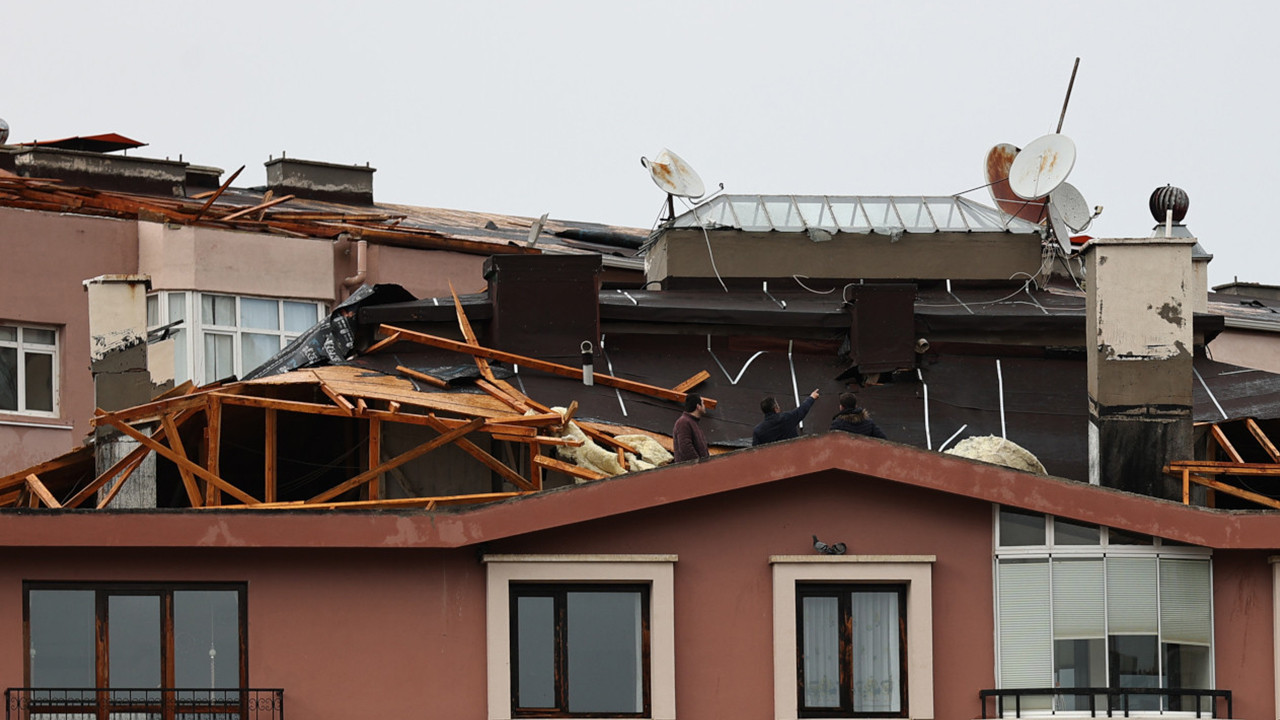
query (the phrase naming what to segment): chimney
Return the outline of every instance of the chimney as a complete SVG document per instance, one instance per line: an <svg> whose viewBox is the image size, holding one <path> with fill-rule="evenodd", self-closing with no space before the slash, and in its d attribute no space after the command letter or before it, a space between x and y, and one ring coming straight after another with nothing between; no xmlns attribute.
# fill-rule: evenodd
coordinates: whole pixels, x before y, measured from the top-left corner
<svg viewBox="0 0 1280 720"><path fill-rule="evenodd" d="M155 383L148 368L146 293L151 284L147 275L102 275L83 282L88 297L90 341L90 368L93 376L95 406L109 412L148 402L157 394L172 387L172 372L167 383ZM133 474L124 491L113 500L111 507L156 507L155 454L150 454ZM138 443L107 426L95 430L95 467L100 474L138 447Z"/></svg>
<svg viewBox="0 0 1280 720"><path fill-rule="evenodd" d="M1149 209L1157 224L1153 227L1152 238L1174 237L1181 238L1194 238L1192 234L1183 222L1189 207L1189 197L1185 191L1169 184L1153 191L1149 199ZM1207 296L1209 288L1208 266L1213 258L1197 241L1192 250L1192 278L1191 297L1194 312L1208 313Z"/></svg>
<svg viewBox="0 0 1280 720"><path fill-rule="evenodd" d="M1162 470L1167 462L1192 458L1193 299L1192 238L1162 237L1150 238L1091 240L1083 249L1087 281L1087 360L1088 364L1090 483L1170 499L1181 499L1181 484L1165 477Z"/></svg>
<svg viewBox="0 0 1280 720"><path fill-rule="evenodd" d="M571 364L581 359L583 341L590 342L593 354L599 353L600 324L599 317L599 293L601 285L602 260L600 255L502 255L492 256L485 261L484 272L493 309L489 330L490 346L506 351Z"/></svg>
<svg viewBox="0 0 1280 720"><path fill-rule="evenodd" d="M68 184L105 190L164 196L184 197L188 163L183 162L121 155L113 155L102 152L37 145L11 148L13 172L23 177L58 179Z"/></svg>
<svg viewBox="0 0 1280 720"><path fill-rule="evenodd" d="M268 187L276 197L291 194L307 199L355 204L372 205L374 201L372 176L376 169L367 166L351 166L288 158L282 156L265 163Z"/></svg>

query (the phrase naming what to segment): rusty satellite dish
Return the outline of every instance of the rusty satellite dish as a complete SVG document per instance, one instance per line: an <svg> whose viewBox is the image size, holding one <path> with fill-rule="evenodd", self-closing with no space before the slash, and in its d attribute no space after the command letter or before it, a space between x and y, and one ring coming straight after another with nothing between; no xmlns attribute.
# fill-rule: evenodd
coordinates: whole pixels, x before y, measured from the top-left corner
<svg viewBox="0 0 1280 720"><path fill-rule="evenodd" d="M1037 224L1046 218L1046 200L1028 200L1020 198L1009 188L1009 171L1014 159L1019 153L1019 148L1006 142L994 146L987 153L984 169L986 181L993 201L1000 210L1009 215Z"/></svg>
<svg viewBox="0 0 1280 720"><path fill-rule="evenodd" d="M649 170L650 176L658 187L670 195L691 198L698 198L705 194L705 188L702 180L689 164L673 152L664 148L653 161L642 156L641 161L643 167Z"/></svg>
<svg viewBox="0 0 1280 720"><path fill-rule="evenodd" d="M1010 167L1009 178L1010 189L1019 197L1027 200L1044 198L1064 182L1074 166L1076 155L1075 144L1067 136L1059 134L1049 134L1032 141L1014 159Z"/></svg>

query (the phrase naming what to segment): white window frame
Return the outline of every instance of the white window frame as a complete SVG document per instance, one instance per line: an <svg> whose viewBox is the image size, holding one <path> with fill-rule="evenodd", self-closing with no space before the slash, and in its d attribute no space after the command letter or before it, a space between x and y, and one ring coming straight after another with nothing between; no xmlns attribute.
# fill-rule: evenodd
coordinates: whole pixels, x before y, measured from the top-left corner
<svg viewBox="0 0 1280 720"><path fill-rule="evenodd" d="M1153 535L1151 544L1111 543L1111 527L1099 526L1100 536L1098 544L1056 544L1054 515L1030 512L1025 514L1041 516L1045 524L1045 543L1041 545L1005 546L1000 545L1000 504L993 507L993 579L996 583L993 598L996 667L995 676L997 686L1001 688L1002 652L1000 606L1000 564L1002 560L1045 561L1050 573L1050 593L1052 593L1052 564L1054 559L1096 559L1102 562L1105 573L1107 558L1153 558L1156 562L1156 573L1159 578L1159 563L1163 560L1203 560L1208 562L1210 628L1209 667L1210 688L1217 688L1215 650L1217 646L1213 589L1214 573L1211 549L1192 545L1167 544L1160 538ZM1163 659L1159 649L1165 638L1164 628L1160 626L1160 588L1158 582L1153 591L1156 595L1157 629L1157 659L1160 664L1159 678L1164 676ZM1134 715L1193 716L1195 711L1161 711L1133 711ZM1024 708L1023 715L1079 715L1079 711L1059 710L1029 711ZM1049 609L1050 648L1053 646L1052 630L1053 614ZM1107 630L1103 638L1108 640L1111 636ZM1104 598L1104 624L1107 612ZM1054 658L1050 657L1051 673Z"/></svg>
<svg viewBox="0 0 1280 720"><path fill-rule="evenodd" d="M488 720L511 720L510 583L640 583L650 585L649 631L650 675L650 717L654 720L675 720L674 566L677 555L485 555L483 561L487 567L487 599L486 603L488 698Z"/></svg>
<svg viewBox="0 0 1280 720"><path fill-rule="evenodd" d="M0 340L0 347L10 347L16 350L17 409L0 409L0 414L17 415L31 417L60 418L60 385L61 367L60 362L62 334L58 326L4 321L0 321L0 326L15 328L15 341ZM51 355L51 403L52 407L50 411L26 409L26 368L25 357L27 353L45 355ZM25 330L52 331L54 338L52 345L28 342L24 339Z"/></svg>
<svg viewBox="0 0 1280 720"><path fill-rule="evenodd" d="M255 368L244 368L242 360L242 334L247 333L278 336L282 348L303 333L285 330L285 302L313 305L317 315L312 325L323 317L327 306L322 302L306 299L248 295L220 292L162 290L149 294L148 301L155 297L157 322L149 325L148 330L153 330L171 323L169 312L170 296L180 295L184 304L185 319L180 329L185 330L183 338L188 368L174 368L174 379L187 376L201 386L221 378L206 376L204 342L205 334L232 338L232 374L239 378ZM240 327L240 306L243 299L274 301L277 307L277 330ZM202 296L228 297L233 299L232 317L235 324L227 325L203 324L201 309Z"/></svg>
<svg viewBox="0 0 1280 720"><path fill-rule="evenodd" d="M774 651L774 716L776 720L797 720L799 700L796 694L797 662L797 623L796 584L811 582L836 583L898 584L906 586L908 714L912 718L928 720L934 717L933 691L932 570L936 555L886 555L836 556L802 555L798 556L770 556L773 574Z"/></svg>

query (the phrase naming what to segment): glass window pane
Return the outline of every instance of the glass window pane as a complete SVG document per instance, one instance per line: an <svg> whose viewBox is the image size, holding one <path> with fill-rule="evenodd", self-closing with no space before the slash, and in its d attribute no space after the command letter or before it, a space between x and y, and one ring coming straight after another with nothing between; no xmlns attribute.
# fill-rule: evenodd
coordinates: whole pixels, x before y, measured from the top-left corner
<svg viewBox="0 0 1280 720"><path fill-rule="evenodd" d="M1037 546L1046 544L1045 531L1045 516L1038 514L1030 514L1009 509L1001 508L999 519L999 528L1000 546Z"/></svg>
<svg viewBox="0 0 1280 720"><path fill-rule="evenodd" d="M192 373L188 356L188 335L185 329L175 329L170 333L173 344L173 355L175 384L184 382L192 377Z"/></svg>
<svg viewBox="0 0 1280 720"><path fill-rule="evenodd" d="M25 374L25 410L53 412L53 358L52 354L26 352L24 356Z"/></svg>
<svg viewBox="0 0 1280 720"><path fill-rule="evenodd" d="M17 349L13 347L0 347L0 410L16 411L18 407L18 386L17 377L18 373L17 356Z"/></svg>
<svg viewBox="0 0 1280 720"><path fill-rule="evenodd" d="M877 591L873 592L856 592L852 594L853 706L854 712L898 712L901 708L902 684L900 658L899 594L895 592Z"/></svg>
<svg viewBox="0 0 1280 720"><path fill-rule="evenodd" d="M185 320L187 316L186 311L186 293L173 292L168 294L168 322L172 323L178 320Z"/></svg>
<svg viewBox="0 0 1280 720"><path fill-rule="evenodd" d="M643 711L643 652L641 612L642 602L641 592L569 592L567 598L568 711L575 713L634 713Z"/></svg>
<svg viewBox="0 0 1280 720"><path fill-rule="evenodd" d="M215 591L174 591L173 606L175 686L183 688L234 688L239 686L240 678L239 615L239 595L233 590Z"/></svg>
<svg viewBox="0 0 1280 720"><path fill-rule="evenodd" d="M1106 686L1106 639L1093 639L1078 639L1056 640L1054 644L1054 687L1063 689L1076 688L1097 688ZM1056 699L1055 710L1089 710L1089 696L1063 695ZM1106 708L1105 695L1095 699L1097 708Z"/></svg>
<svg viewBox="0 0 1280 720"><path fill-rule="evenodd" d="M1174 644L1168 643L1163 646L1164 675L1163 682L1164 687L1179 688L1212 689L1210 648L1206 646ZM1176 696L1169 699L1168 710L1189 712L1197 710L1195 698L1190 696ZM1212 710L1210 698L1204 698L1199 709L1204 713Z"/></svg>
<svg viewBox="0 0 1280 720"><path fill-rule="evenodd" d="M1160 678L1158 670L1157 647L1157 638L1153 635L1134 635L1116 636L1109 637L1111 686L1122 688L1155 688L1159 686ZM1155 710L1161 705L1160 697L1152 695L1132 695L1129 700L1129 709L1144 711Z"/></svg>
<svg viewBox="0 0 1280 720"><path fill-rule="evenodd" d="M242 371L246 373L258 367L280 350L280 336L245 332L241 336Z"/></svg>
<svg viewBox="0 0 1280 720"><path fill-rule="evenodd" d="M16 342L17 338L17 328L10 326L0 326L0 341Z"/></svg>
<svg viewBox="0 0 1280 720"><path fill-rule="evenodd" d="M1108 531L1108 542L1112 545L1153 545L1154 541L1152 536L1126 532L1118 529L1110 528Z"/></svg>
<svg viewBox="0 0 1280 720"><path fill-rule="evenodd" d="M839 613L837 597L802 597L802 625L803 629L802 646L805 707L839 707Z"/></svg>
<svg viewBox="0 0 1280 720"><path fill-rule="evenodd" d="M152 327L160 325L159 312L159 298L155 295L151 295L146 297L146 304L147 326Z"/></svg>
<svg viewBox="0 0 1280 720"><path fill-rule="evenodd" d="M234 326L235 322L234 313L235 297L207 294L201 294L201 315L202 323L209 325Z"/></svg>
<svg viewBox="0 0 1280 720"><path fill-rule="evenodd" d="M112 595L108 599L109 688L155 688L161 685L161 642L160 598L156 595Z"/></svg>
<svg viewBox="0 0 1280 720"><path fill-rule="evenodd" d="M516 689L517 706L523 708L555 708L555 670L554 599L550 597L516 597L516 660L517 666Z"/></svg>
<svg viewBox="0 0 1280 720"><path fill-rule="evenodd" d="M22 336L24 344L54 345L56 338L55 331L50 329L22 328Z"/></svg>
<svg viewBox="0 0 1280 720"><path fill-rule="evenodd" d="M31 590L28 595L30 628L30 683L32 687L86 688L95 687L95 613L94 592L89 590Z"/></svg>
<svg viewBox="0 0 1280 720"><path fill-rule="evenodd" d="M269 330L278 330L280 325L279 318L279 306L277 301L255 298L240 298L240 327Z"/></svg>
<svg viewBox="0 0 1280 720"><path fill-rule="evenodd" d="M286 332L297 333L305 331L317 323L317 306L312 303L306 303L285 301L284 306L284 328Z"/></svg>
<svg viewBox="0 0 1280 720"><path fill-rule="evenodd" d="M233 338L228 335L205 333L204 338L204 383L228 377L234 374L233 361Z"/></svg>
<svg viewBox="0 0 1280 720"><path fill-rule="evenodd" d="M1059 545L1099 545L1101 535L1099 526L1074 523L1060 518L1054 518L1054 544Z"/></svg>

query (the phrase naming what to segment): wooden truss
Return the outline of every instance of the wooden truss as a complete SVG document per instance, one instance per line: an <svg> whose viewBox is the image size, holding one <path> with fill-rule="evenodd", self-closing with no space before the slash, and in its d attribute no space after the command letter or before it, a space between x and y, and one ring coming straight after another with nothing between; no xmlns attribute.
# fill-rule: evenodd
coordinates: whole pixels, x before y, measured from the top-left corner
<svg viewBox="0 0 1280 720"><path fill-rule="evenodd" d="M1250 435L1270 461L1266 463L1245 462L1243 456L1229 439L1219 423L1198 423L1197 427L1207 427L1210 440L1208 460L1174 461L1164 468L1165 474L1182 480L1182 495L1184 504L1191 504L1191 485L1196 484L1208 488L1208 503L1210 507L1215 506L1215 493L1220 492L1273 509L1280 509L1280 500L1238 486L1229 481L1235 479L1237 483L1246 478L1280 478L1280 451L1253 418L1245 418L1244 423ZM1227 460L1216 460L1218 455L1225 456Z"/></svg>

